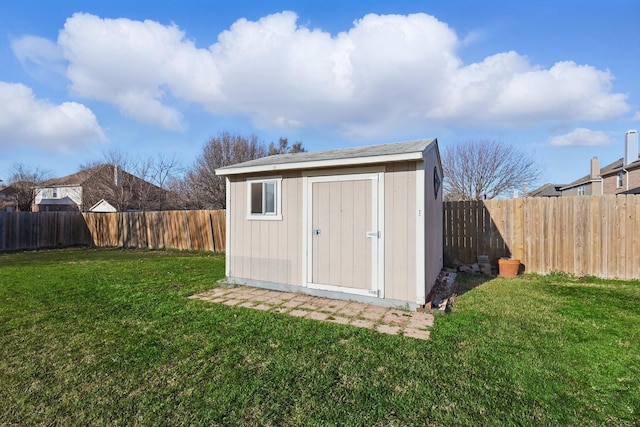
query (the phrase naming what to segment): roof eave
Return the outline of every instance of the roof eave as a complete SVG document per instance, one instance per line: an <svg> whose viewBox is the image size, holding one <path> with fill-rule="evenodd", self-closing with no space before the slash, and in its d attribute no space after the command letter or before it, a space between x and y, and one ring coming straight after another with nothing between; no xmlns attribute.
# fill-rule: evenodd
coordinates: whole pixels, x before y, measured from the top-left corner
<svg viewBox="0 0 640 427"><path fill-rule="evenodd" d="M375 164L405 161L422 160L424 151L395 154L380 156L371 156L311 161L296 162L276 164L242 167L235 167L231 166L214 170L216 174L222 176L255 173L302 169L313 169L356 165Z"/></svg>

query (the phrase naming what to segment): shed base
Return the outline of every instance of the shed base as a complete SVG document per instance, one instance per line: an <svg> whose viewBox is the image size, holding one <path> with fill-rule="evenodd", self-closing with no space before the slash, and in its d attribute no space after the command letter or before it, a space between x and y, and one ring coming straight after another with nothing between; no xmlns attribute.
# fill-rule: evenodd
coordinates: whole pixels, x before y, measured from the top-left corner
<svg viewBox="0 0 640 427"><path fill-rule="evenodd" d="M420 309L422 305L413 302L391 299L377 298L372 296L356 295L344 292L338 292L307 288L301 286L244 278L228 277L217 282L219 284L225 286L241 285L272 290L286 292L297 292L324 298L352 301L380 306L414 311Z"/></svg>

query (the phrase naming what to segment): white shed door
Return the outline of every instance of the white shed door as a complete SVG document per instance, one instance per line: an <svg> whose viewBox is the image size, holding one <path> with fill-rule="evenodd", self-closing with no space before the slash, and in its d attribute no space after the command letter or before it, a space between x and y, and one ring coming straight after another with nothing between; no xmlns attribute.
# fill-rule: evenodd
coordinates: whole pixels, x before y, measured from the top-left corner
<svg viewBox="0 0 640 427"><path fill-rule="evenodd" d="M366 295L381 295L378 291L378 273L380 231L378 225L378 174L361 174L329 177L318 177L310 178L308 184L308 200L310 204L307 210L309 216L307 272L309 287Z"/></svg>

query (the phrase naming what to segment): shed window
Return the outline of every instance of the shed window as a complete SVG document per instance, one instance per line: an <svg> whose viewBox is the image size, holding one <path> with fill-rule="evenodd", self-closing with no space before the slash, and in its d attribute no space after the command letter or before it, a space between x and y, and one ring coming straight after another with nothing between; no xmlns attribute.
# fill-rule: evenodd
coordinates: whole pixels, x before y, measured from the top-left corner
<svg viewBox="0 0 640 427"><path fill-rule="evenodd" d="M277 220L282 219L281 210L281 178L270 178L266 179L248 180L248 219Z"/></svg>

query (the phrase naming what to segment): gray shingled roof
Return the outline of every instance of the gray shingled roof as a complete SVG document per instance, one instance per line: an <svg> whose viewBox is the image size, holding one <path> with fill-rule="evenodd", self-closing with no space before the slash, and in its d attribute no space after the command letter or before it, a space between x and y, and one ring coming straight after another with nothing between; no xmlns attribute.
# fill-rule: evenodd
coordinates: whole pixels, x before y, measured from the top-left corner
<svg viewBox="0 0 640 427"><path fill-rule="evenodd" d="M105 164L101 164L96 166L81 170L81 171L65 176L48 180L36 186L37 187L67 186L76 186L84 184L89 179L97 172L108 168L107 173L113 174L112 166Z"/></svg>
<svg viewBox="0 0 640 427"><path fill-rule="evenodd" d="M559 197L562 193L559 189L566 186L566 184L559 184L547 183L532 191L527 195L530 197Z"/></svg>
<svg viewBox="0 0 640 427"><path fill-rule="evenodd" d="M269 156L220 168L215 171L223 173L229 171L230 172L236 169L255 168L283 165L295 163L328 162L336 160L378 157L383 161L382 157L386 156L416 153L421 153L430 145L436 142L436 138L425 139L368 146L347 148L313 152L306 152L290 154L285 154Z"/></svg>
<svg viewBox="0 0 640 427"><path fill-rule="evenodd" d="M599 176L604 177L618 172L623 169L623 164L624 158L621 158L601 168ZM590 175L586 175L578 179L563 187L563 189L566 189L578 186L586 183L591 182ZM628 164L625 168L632 169L640 166L640 160Z"/></svg>

